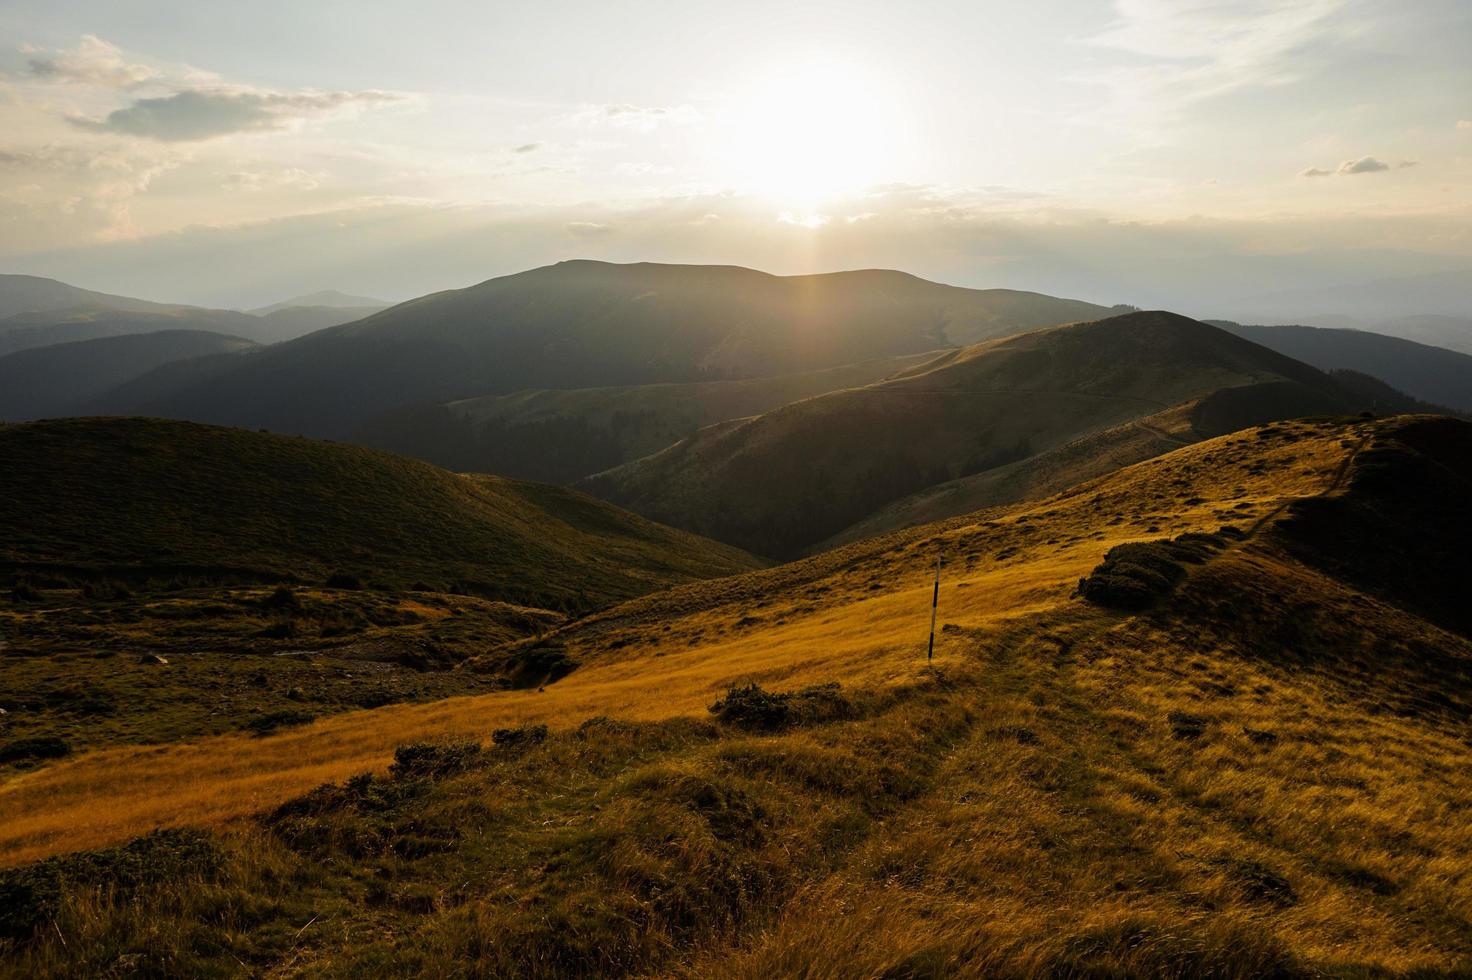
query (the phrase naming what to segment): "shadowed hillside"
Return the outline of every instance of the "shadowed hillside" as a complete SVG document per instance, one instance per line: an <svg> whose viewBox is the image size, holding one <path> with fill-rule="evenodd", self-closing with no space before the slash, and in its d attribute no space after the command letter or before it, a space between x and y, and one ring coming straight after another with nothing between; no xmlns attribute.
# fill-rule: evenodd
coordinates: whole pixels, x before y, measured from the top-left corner
<svg viewBox="0 0 1472 980"><path fill-rule="evenodd" d="M1472 411L1472 355L1362 330L1321 328L1309 326L1253 326L1224 321L1209 321L1235 334L1327 371L1346 369L1370 375L1415 398L1462 412Z"/></svg>
<svg viewBox="0 0 1472 980"><path fill-rule="evenodd" d="M1192 427L1210 436L1271 419L1353 409L1358 400L1324 373L1203 323L1154 311L1040 331L961 350L885 383L796 402L755 418L716 425L660 453L588 479L583 485L593 493L660 520L773 556L790 555L841 531L886 505L923 489L1048 453L1084 436L1194 400Z"/></svg>
<svg viewBox="0 0 1472 980"><path fill-rule="evenodd" d="M798 563L645 596L558 629L539 642L558 644L579 667L547 687L344 714L273 734L93 753L54 762L0 788L0 853L6 863L58 855L5 873L0 955L17 974L55 976L100 973L120 959L166 973L446 974L523 975L1190 977L1459 976L1472 966L1472 822L1463 803L1472 787L1472 642L1421 617L1408 590L1361 589L1322 558L1342 546L1294 531L1304 507L1359 507L1364 492L1416 480L1418 501L1463 493L1466 424L1423 419L1287 421L1184 447L1063 494L867 540ZM1077 593L1129 547L1140 573L1164 583L1139 610L1122 610ZM1398 496L1360 511L1360 527L1408 542L1440 531ZM936 659L924 659L935 556L944 555Z"/></svg>
<svg viewBox="0 0 1472 980"><path fill-rule="evenodd" d="M443 591L452 585L491 598L555 608L574 602L592 607L676 582L750 568L754 562L733 549L665 528L568 490L490 477L464 477L391 454L297 438L145 419L80 419L0 427L0 495L9 503L0 513L0 563L12 570L74 572L133 578L193 574L254 581L289 580L321 582L334 572L385 585Z"/></svg>
<svg viewBox="0 0 1472 980"><path fill-rule="evenodd" d="M575 260L413 300L355 323L326 330L273 349L208 382L155 393L151 400L123 408L132 412L344 438L365 422L396 406L547 388L573 388L767 377L827 368L874 358L917 353L1101 314L1092 304L1009 290L973 290L934 284L898 272L868 271L782 278L738 267L612 264Z"/></svg>
<svg viewBox="0 0 1472 980"><path fill-rule="evenodd" d="M810 373L746 380L644 385L616 388L544 389L394 410L368 423L353 434L353 442L416 456L457 471L487 472L564 484L657 451L718 421L754 415L800 399L835 390L869 384L931 359L931 353L883 358Z"/></svg>
<svg viewBox="0 0 1472 980"><path fill-rule="evenodd" d="M239 353L256 347L252 341L211 332L187 330L162 330L154 332L97 339L28 349L0 357L0 420L11 421L66 415L83 414L94 398L163 364L206 355Z"/></svg>

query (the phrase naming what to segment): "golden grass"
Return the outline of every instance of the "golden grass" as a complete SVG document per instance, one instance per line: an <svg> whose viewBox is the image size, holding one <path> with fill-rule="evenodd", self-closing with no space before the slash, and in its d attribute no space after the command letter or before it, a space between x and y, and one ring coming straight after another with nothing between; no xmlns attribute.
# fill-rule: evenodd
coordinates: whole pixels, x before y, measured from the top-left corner
<svg viewBox="0 0 1472 980"><path fill-rule="evenodd" d="M932 563L938 548L948 557L941 606L938 662L951 663L984 632L1064 605L1074 585L1114 543L1220 526L1223 514L1257 517L1284 500L1320 491L1346 455L1341 426L1284 426L1285 438L1261 439L1249 433L1200 444L1073 489L1064 495L880 538L791 566L714 583L692 585L627 604L564 633L570 650L587 665L543 691L519 691L346 713L267 738L220 737L184 744L103 750L17 777L0 786L0 864L17 864L57 852L100 847L164 826L218 825L278 804L317 785L385 766L396 744L450 736L482 737L496 727L536 723L567 728L599 714L640 721L700 714L726 686L750 680L786 687L831 681L872 687L912 679L922 668ZM742 618L760 615L755 627L740 628Z"/></svg>

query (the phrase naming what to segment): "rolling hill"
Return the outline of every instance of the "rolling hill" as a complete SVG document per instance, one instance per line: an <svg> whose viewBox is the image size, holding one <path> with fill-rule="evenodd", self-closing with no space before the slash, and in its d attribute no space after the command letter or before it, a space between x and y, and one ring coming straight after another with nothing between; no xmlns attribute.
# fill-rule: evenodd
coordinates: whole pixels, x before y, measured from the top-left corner
<svg viewBox="0 0 1472 980"><path fill-rule="evenodd" d="M165 314L178 312L183 307L87 290L52 279L35 276L0 274L0 320L24 313L47 313L104 310L127 312Z"/></svg>
<svg viewBox="0 0 1472 980"><path fill-rule="evenodd" d="M1081 437L1199 399L1192 422L1211 435L1272 419L1358 408L1358 398L1322 372L1213 327L1174 314L1143 312L1049 329L966 348L887 382L796 402L757 417L717 424L655 455L591 477L581 487L643 514L770 556L790 556L844 530L889 503L929 487L1051 452Z"/></svg>
<svg viewBox="0 0 1472 980"><path fill-rule="evenodd" d="M148 332L189 330L214 332L266 344L292 339L322 328L356 320L384 308L384 304L369 300L357 307L343 308L334 303L273 308L255 314L149 301L91 291L54 280L30 276L0 275L0 354L49 345Z"/></svg>
<svg viewBox="0 0 1472 980"><path fill-rule="evenodd" d="M1115 472L1078 491L889 534L785 566L651 594L558 628L538 642L559 644L578 668L547 687L340 714L282 732L110 749L52 762L0 787L0 858L5 895L0 962L21 976L95 975L118 963L174 974L260 973L683 976L1321 977L1460 976L1472 966L1467 882L1472 881L1472 642L1450 570L1472 544L1462 502L1472 490L1472 427L1450 419L1423 418L1294 420L1204 441ZM935 658L925 657L936 556L944 557Z"/></svg>
<svg viewBox="0 0 1472 980"><path fill-rule="evenodd" d="M213 332L184 330L162 330L153 332L85 340L28 349L0 356L0 421L15 421L84 413L97 397L163 364L214 354L235 354L257 347L252 341Z"/></svg>
<svg viewBox="0 0 1472 980"><path fill-rule="evenodd" d="M393 410L357 429L351 441L418 457L458 472L484 472L564 484L655 452L711 424L764 412L787 403L835 390L869 384L931 359L933 353L882 358L801 374L742 380L656 384L609 388L543 389Z"/></svg>
<svg viewBox="0 0 1472 980"><path fill-rule="evenodd" d="M127 407L130 412L342 438L391 408L533 389L597 387L768 377L823 369L875 358L919 353L1103 313L1091 304L1008 290L971 290L931 283L898 272L868 271L782 278L743 268L571 261L413 300L351 324L330 328L273 348L208 381L157 393L151 400Z"/></svg>
<svg viewBox="0 0 1472 980"><path fill-rule="evenodd" d="M147 419L100 418L0 426L0 496L9 503L0 513L0 566L14 573L110 576L135 581L182 575L214 580L322 582L336 573L392 588L466 592L538 608L593 607L671 584L751 568L755 562L737 550L660 526L569 490L490 477L465 477L378 451L274 435Z"/></svg>
<svg viewBox="0 0 1472 980"><path fill-rule="evenodd" d="M252 329L252 335L261 342L268 344L292 340L322 329L356 321L381 311L386 306L378 305L358 307L346 307L322 305L287 307L257 316L258 322Z"/></svg>
<svg viewBox="0 0 1472 980"><path fill-rule="evenodd" d="M294 297L272 304L247 311L253 315L262 316L297 308L311 308L384 309L392 304L370 297L350 294L328 289Z"/></svg>
<svg viewBox="0 0 1472 980"><path fill-rule="evenodd" d="M1417 399L1463 412L1472 412L1472 355L1383 334L1360 330L1293 325L1271 326L1244 325L1228 321L1207 321L1225 330L1324 370L1347 369L1371 375Z"/></svg>

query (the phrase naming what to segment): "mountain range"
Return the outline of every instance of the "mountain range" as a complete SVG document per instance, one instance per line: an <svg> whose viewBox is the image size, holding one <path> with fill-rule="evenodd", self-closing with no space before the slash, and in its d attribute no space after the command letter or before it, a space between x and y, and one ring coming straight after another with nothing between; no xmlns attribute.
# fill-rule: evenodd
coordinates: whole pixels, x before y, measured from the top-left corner
<svg viewBox="0 0 1472 980"><path fill-rule="evenodd" d="M757 416L713 425L659 453L588 478L579 486L641 514L773 557L791 557L912 493L1057 451L1081 437L1188 404L1192 427L1213 435L1280 418L1360 410L1362 396L1325 373L1214 327L1166 312L1137 312L1102 320L1045 329L959 349L887 381L795 402Z"/></svg>

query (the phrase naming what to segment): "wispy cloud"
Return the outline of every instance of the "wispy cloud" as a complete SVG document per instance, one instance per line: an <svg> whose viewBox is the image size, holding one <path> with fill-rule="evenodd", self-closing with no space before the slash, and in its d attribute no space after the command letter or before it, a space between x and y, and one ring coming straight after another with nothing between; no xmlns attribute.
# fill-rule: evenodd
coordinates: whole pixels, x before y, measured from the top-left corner
<svg viewBox="0 0 1472 980"><path fill-rule="evenodd" d="M1110 113L1120 117L1147 116L1155 122L1174 116L1192 104L1244 88L1282 84L1299 78L1303 65L1294 55L1310 43L1321 43L1329 32L1328 22L1345 9L1348 0L1305 0L1287 5L1279 0L1115 0L1115 22L1086 43L1124 56L1132 62L1099 71L1087 80L1104 84L1111 92Z"/></svg>
<svg viewBox="0 0 1472 980"><path fill-rule="evenodd" d="M118 134L169 142L199 141L241 132L284 129L301 118L333 112L351 106L372 105L398 101L399 96L377 91L309 93L287 93L221 89L217 90L187 89L168 96L138 99L129 106L112 112L102 119L71 118L72 125L94 132Z"/></svg>
<svg viewBox="0 0 1472 980"><path fill-rule="evenodd" d="M685 125L697 122L701 119L699 112L690 105L664 106L642 106L625 103L586 105L562 118L565 123L576 126L592 128L609 127L648 133L661 125Z"/></svg>
<svg viewBox="0 0 1472 980"><path fill-rule="evenodd" d="M1373 156L1364 156L1356 159L1345 160L1334 170L1311 167L1299 172L1300 177L1314 178L1334 176L1354 176L1388 171L1392 169L1405 169L1418 166L1418 160L1402 160L1393 167L1389 164Z"/></svg>
<svg viewBox="0 0 1472 980"><path fill-rule="evenodd" d="M162 63L130 55L117 45L94 35L82 35L77 47L70 49L48 49L27 45L21 45L21 51L27 55L27 72L37 81L125 90L131 90L146 86L184 86L206 84L219 81L215 74L187 65Z"/></svg>

